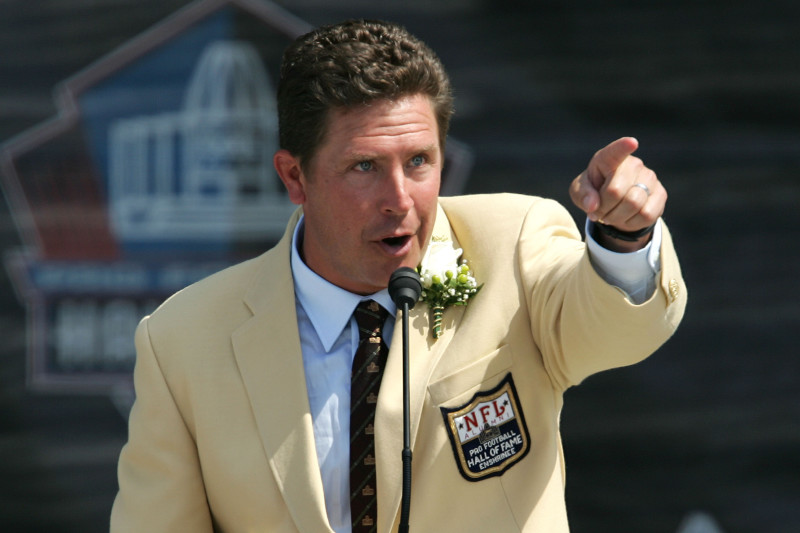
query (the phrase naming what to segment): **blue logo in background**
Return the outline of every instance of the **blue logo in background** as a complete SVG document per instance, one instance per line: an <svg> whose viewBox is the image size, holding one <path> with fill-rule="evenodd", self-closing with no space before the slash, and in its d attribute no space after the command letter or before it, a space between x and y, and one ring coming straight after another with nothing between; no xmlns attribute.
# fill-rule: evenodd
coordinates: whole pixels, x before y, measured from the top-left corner
<svg viewBox="0 0 800 533"><path fill-rule="evenodd" d="M0 151L4 189L25 247L6 253L5 262L15 288L28 308L28 375L30 385L36 389L107 392L129 399L135 353L133 338L138 321L172 293L227 266L265 251L279 239L294 208L273 168L272 157L278 146L275 82L284 48L297 36L313 28L267 0L197 0L78 73L57 88L58 116L6 142ZM460 193L471 165L471 152L455 139L448 140L441 194Z"/></svg>

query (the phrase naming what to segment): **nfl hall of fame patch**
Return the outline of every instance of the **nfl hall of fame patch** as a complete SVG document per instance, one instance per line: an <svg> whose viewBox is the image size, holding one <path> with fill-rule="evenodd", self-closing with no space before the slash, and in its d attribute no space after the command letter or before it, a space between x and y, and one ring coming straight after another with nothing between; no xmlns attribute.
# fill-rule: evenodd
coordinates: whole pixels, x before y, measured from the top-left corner
<svg viewBox="0 0 800 533"><path fill-rule="evenodd" d="M496 387L488 391L478 391L467 404L453 408L440 407L453 449L457 465L463 477L469 481L478 481L489 477L501 475L508 469L527 455L530 448L530 438L511 373L508 373Z"/></svg>

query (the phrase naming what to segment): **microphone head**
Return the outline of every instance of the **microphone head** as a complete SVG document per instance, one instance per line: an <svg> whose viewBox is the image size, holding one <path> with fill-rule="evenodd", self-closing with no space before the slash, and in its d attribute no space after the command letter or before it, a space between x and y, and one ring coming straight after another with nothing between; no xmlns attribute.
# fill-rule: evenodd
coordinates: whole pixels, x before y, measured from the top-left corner
<svg viewBox="0 0 800 533"><path fill-rule="evenodd" d="M415 270L409 267L401 267L393 272L389 280L388 289L390 296L399 309L403 309L404 304L407 304L409 309L413 308L420 296L422 289L420 276Z"/></svg>

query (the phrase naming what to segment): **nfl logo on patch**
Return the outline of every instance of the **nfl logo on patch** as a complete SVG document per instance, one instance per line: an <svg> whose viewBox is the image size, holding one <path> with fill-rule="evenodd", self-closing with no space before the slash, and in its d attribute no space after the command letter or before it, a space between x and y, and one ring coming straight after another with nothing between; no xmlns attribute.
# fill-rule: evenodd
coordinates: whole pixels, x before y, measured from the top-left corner
<svg viewBox="0 0 800 533"><path fill-rule="evenodd" d="M513 380L510 372L493 390L477 392L469 402L461 406L453 408L441 408L458 467L463 477L469 481L477 481L490 477L500 475L527 455L530 447L530 438Z"/></svg>

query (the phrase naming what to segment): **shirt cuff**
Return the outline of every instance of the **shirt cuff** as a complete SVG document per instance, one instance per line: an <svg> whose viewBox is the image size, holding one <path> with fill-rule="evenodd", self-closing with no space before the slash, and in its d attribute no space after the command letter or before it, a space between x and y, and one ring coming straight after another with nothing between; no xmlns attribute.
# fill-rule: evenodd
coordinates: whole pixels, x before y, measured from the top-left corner
<svg viewBox="0 0 800 533"><path fill-rule="evenodd" d="M624 291L635 304L641 304L648 300L655 290L655 278L660 269L660 252L662 236L662 223L660 219L656 222L650 242L643 249L629 253L620 253L609 250L600 245L593 237L594 223L587 219L585 227L586 241L591 262L599 276L608 283L617 287Z"/></svg>

